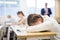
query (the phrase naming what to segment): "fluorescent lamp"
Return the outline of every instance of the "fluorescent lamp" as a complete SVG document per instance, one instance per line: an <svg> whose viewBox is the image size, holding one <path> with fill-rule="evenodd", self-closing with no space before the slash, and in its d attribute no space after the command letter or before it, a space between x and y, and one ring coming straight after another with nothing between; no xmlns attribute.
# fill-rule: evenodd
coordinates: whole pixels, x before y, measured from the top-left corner
<svg viewBox="0 0 60 40"><path fill-rule="evenodd" d="M16 0L15 2L7 1L6 1L5 4L17 4Z"/></svg>
<svg viewBox="0 0 60 40"><path fill-rule="evenodd" d="M0 3L9 4L17 4L17 2L15 1L11 2L13 1L0 1Z"/></svg>

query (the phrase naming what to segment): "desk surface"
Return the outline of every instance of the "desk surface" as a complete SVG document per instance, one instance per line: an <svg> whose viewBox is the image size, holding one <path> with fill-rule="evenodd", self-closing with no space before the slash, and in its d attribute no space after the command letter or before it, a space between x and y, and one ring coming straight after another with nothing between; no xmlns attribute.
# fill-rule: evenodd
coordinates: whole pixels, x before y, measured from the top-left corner
<svg viewBox="0 0 60 40"><path fill-rule="evenodd" d="M42 32L38 33L27 33L26 35L22 34L24 35L18 35L17 37L23 38L26 37L30 37L28 38L33 37L45 37L56 36L56 33L54 32Z"/></svg>
<svg viewBox="0 0 60 40"><path fill-rule="evenodd" d="M46 37L51 36L55 36L57 34L54 32L44 32L34 33L30 33L24 32L24 29L23 32L20 32L16 30L20 28L18 27L12 27L11 25L11 27L17 36L18 37L22 38L23 37L41 37L48 36Z"/></svg>

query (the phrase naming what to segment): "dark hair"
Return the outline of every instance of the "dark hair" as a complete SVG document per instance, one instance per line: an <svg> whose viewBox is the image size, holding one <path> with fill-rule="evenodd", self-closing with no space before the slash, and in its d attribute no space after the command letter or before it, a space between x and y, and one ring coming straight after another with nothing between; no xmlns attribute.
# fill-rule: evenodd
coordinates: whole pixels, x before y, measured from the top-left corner
<svg viewBox="0 0 60 40"><path fill-rule="evenodd" d="M17 15L22 14L24 16L23 12L22 11L18 11L17 14Z"/></svg>
<svg viewBox="0 0 60 40"><path fill-rule="evenodd" d="M41 18L41 22L43 22L43 20L42 16L41 16L37 14L30 14L28 17L27 22L28 20L28 24L30 27L32 23L36 23L39 18Z"/></svg>
<svg viewBox="0 0 60 40"><path fill-rule="evenodd" d="M9 15L6 17L11 18L11 16Z"/></svg>

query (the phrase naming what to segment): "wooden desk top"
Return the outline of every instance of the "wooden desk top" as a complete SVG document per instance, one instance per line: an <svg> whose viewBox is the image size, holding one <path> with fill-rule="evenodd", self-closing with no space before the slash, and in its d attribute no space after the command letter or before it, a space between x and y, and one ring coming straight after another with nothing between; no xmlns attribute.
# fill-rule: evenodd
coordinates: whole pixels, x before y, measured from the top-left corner
<svg viewBox="0 0 60 40"><path fill-rule="evenodd" d="M27 33L25 36L24 34L19 36L16 36L21 38L28 37L26 38L30 37L28 38L33 37L45 37L56 36L56 33L54 32L42 32L38 33Z"/></svg>
<svg viewBox="0 0 60 40"><path fill-rule="evenodd" d="M37 32L37 33L27 33L27 32L25 32L24 30L21 31L21 29L19 27L11 27L17 36L17 37L20 37L20 38L25 38L25 37L43 37L46 36L46 37L49 37L49 36L55 36L56 34L55 32ZM17 31L19 29L20 31ZM23 31L23 32L22 32Z"/></svg>

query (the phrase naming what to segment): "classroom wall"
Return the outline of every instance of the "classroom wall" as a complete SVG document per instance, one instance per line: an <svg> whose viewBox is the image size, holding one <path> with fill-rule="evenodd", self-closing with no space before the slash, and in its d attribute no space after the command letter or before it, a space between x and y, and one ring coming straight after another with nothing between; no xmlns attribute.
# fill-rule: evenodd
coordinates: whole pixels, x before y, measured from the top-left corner
<svg viewBox="0 0 60 40"><path fill-rule="evenodd" d="M55 16L56 20L60 23L60 0L55 0Z"/></svg>

